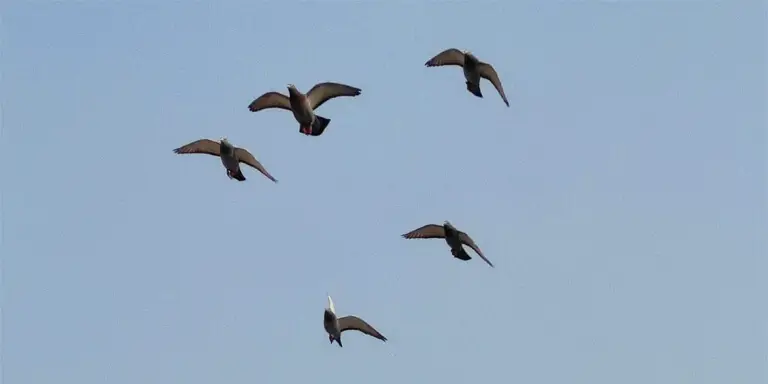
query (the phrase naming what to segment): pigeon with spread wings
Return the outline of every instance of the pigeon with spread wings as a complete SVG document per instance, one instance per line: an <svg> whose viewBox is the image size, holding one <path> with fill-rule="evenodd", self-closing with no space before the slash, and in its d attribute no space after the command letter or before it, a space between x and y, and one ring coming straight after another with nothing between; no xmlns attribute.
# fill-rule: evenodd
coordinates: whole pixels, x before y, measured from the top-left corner
<svg viewBox="0 0 768 384"><path fill-rule="evenodd" d="M450 222L445 221L443 225L431 224L427 224L401 236L407 239L420 239L443 238L451 248L451 252L454 257L461 260L467 261L471 259L469 255L464 249L462 245L466 245L473 249L489 266L494 267L492 263L485 257L480 249L470 237L469 235L457 229Z"/></svg>
<svg viewBox="0 0 768 384"><path fill-rule="evenodd" d="M361 89L340 83L324 82L315 85L306 95L302 93L292 84L288 85L289 96L276 92L267 92L250 103L249 110L255 112L265 109L276 108L291 111L295 119L300 125L300 133L311 136L320 136L330 123L330 119L317 115L314 111L327 101L333 98L345 96L353 97L361 94Z"/></svg>
<svg viewBox="0 0 768 384"><path fill-rule="evenodd" d="M277 181L250 152L243 148L235 147L223 136L219 142L207 139L201 139L172 150L178 154L207 154L220 157L221 161L227 172L227 177L240 181L245 181L246 179L240 167L240 163L246 164L256 169L273 182Z"/></svg>
<svg viewBox="0 0 768 384"><path fill-rule="evenodd" d="M387 338L380 333L372 326L360 318L355 316L351 316L337 317L332 299L328 296L329 307L324 310L324 327L329 336L329 340L331 344L336 341L340 347L343 347L341 336L342 332L349 330L355 330L386 342Z"/></svg>
<svg viewBox="0 0 768 384"><path fill-rule="evenodd" d="M491 82L500 95L507 107L509 107L509 103L498 75L493 67L489 64L481 61L469 51L460 51L454 48L450 48L438 54L424 64L425 66L432 67L452 65L461 66L465 77L467 90L474 95L481 98L483 97L480 87L480 79L484 78Z"/></svg>

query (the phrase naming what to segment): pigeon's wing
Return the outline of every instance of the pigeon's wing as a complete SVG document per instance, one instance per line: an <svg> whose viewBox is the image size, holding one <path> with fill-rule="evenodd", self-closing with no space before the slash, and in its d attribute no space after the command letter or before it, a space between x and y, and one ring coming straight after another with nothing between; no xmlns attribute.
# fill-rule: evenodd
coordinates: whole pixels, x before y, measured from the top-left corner
<svg viewBox="0 0 768 384"><path fill-rule="evenodd" d="M485 257L480 249L471 238L469 235L463 232L459 232L459 238L462 243L468 246L474 250L482 259L492 267L494 267L492 263Z"/></svg>
<svg viewBox="0 0 768 384"><path fill-rule="evenodd" d="M248 107L251 112L256 112L264 109L277 108L283 109L291 111L290 101L288 97L278 92L267 92L250 103Z"/></svg>
<svg viewBox="0 0 768 384"><path fill-rule="evenodd" d="M478 63L478 71L480 76L490 81L495 88L496 89L507 106L509 107L509 103L506 96L501 82L495 69L489 64L480 62L482 63Z"/></svg>
<svg viewBox="0 0 768 384"><path fill-rule="evenodd" d="M192 154L196 153L201 154L207 154L215 156L220 156L220 143L207 139L201 139L172 150L178 154Z"/></svg>
<svg viewBox="0 0 768 384"><path fill-rule="evenodd" d="M258 170L265 176L274 182L278 182L262 165L250 152L245 149L241 148L235 148L235 155L238 159L239 162L246 164Z"/></svg>
<svg viewBox="0 0 768 384"><path fill-rule="evenodd" d="M361 94L361 89L343 84L330 82L318 83L311 89L307 92L307 97L313 110L319 108L324 103L332 98L344 96L357 96Z"/></svg>
<svg viewBox="0 0 768 384"><path fill-rule="evenodd" d="M455 48L451 48L441 52L426 62L424 66L431 67L451 65L463 66L464 62L464 53Z"/></svg>
<svg viewBox="0 0 768 384"><path fill-rule="evenodd" d="M445 231L443 227L439 225L433 224L427 224L401 236L407 239L420 239L441 238L445 238Z"/></svg>
<svg viewBox="0 0 768 384"><path fill-rule="evenodd" d="M360 318L355 316L345 316L338 319L339 327L341 333L347 330L356 330L373 337L383 341L387 341L387 338L379 332L369 324Z"/></svg>

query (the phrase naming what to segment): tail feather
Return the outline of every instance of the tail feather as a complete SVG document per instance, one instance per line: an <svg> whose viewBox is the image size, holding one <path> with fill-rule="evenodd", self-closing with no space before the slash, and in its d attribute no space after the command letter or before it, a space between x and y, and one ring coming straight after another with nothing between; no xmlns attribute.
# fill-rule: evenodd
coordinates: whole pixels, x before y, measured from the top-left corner
<svg viewBox="0 0 768 384"><path fill-rule="evenodd" d="M243 174L241 169L238 169L237 171L233 173L232 171L228 170L227 172L228 176L229 176L234 179L240 181L245 181L246 179L244 175Z"/></svg>
<svg viewBox="0 0 768 384"><path fill-rule="evenodd" d="M457 247L459 248L451 249L451 251L452 255L456 258L465 261L471 260L471 256L462 248L464 247Z"/></svg>
<svg viewBox="0 0 768 384"><path fill-rule="evenodd" d="M481 98L483 97L479 84L472 83L467 81L466 84L467 90L474 95Z"/></svg>
<svg viewBox="0 0 768 384"><path fill-rule="evenodd" d="M314 121L312 125L312 129L310 135L313 136L320 136L324 131L327 127L331 120L322 116L316 115Z"/></svg>

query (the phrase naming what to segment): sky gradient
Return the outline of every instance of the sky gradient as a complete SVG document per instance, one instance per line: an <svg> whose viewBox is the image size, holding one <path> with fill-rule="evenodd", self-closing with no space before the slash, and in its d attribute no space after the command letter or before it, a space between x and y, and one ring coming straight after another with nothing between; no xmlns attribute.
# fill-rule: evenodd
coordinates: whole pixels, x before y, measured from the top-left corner
<svg viewBox="0 0 768 384"><path fill-rule="evenodd" d="M269 1L117 2L8 1L0 5L2 248L2 377L7 384L464 383L705 384L768 383L766 126L768 98L766 4L758 1L540 2ZM305 137L287 111L248 112L248 103L267 90L285 92L289 82L304 91L321 81L343 82L363 89L359 97L330 100L318 110L332 121L322 137ZM224 137L250 150L280 182L275 185L251 168L245 168L246 182L230 181L218 160L204 155L176 155L171 150L195 139ZM496 67L512 106L508 108L486 80L482 100L466 92L460 68L425 68L422 63L450 46L469 50ZM421 225L447 220L469 233L497 268L490 268L477 257L467 263L454 259L442 240L405 240L398 236ZM327 293L333 297L338 313L361 315L389 338L387 344L360 334L344 334L344 348L329 344L321 322Z"/></svg>

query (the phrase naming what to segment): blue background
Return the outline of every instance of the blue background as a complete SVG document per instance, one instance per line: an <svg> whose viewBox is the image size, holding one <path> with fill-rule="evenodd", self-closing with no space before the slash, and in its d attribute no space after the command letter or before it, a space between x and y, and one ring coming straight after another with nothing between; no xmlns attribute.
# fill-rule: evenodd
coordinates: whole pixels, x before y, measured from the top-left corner
<svg viewBox="0 0 768 384"><path fill-rule="evenodd" d="M319 1L202 2L8 1L1 8L2 177L3 375L6 383L446 383L766 383L768 332L766 237L766 6L764 2L409 2ZM330 100L318 110L332 121L323 137L304 137L288 111L251 112L246 109L253 98L292 82L304 91L320 81L337 81L363 88L361 97ZM228 180L219 161L207 156L177 156L170 150L195 139L223 137L252 151L280 182L275 185L250 168L243 183ZM483 100L466 92L460 68L425 68L422 63L445 48L468 49L497 68L512 106L508 109L486 80ZM401 239L399 235L424 224L447 220L470 233L496 267L492 270L478 258L466 263L453 259L443 241ZM340 313L363 316L391 340L387 344L360 334L345 334L345 348L330 345L320 322L328 292Z"/></svg>

